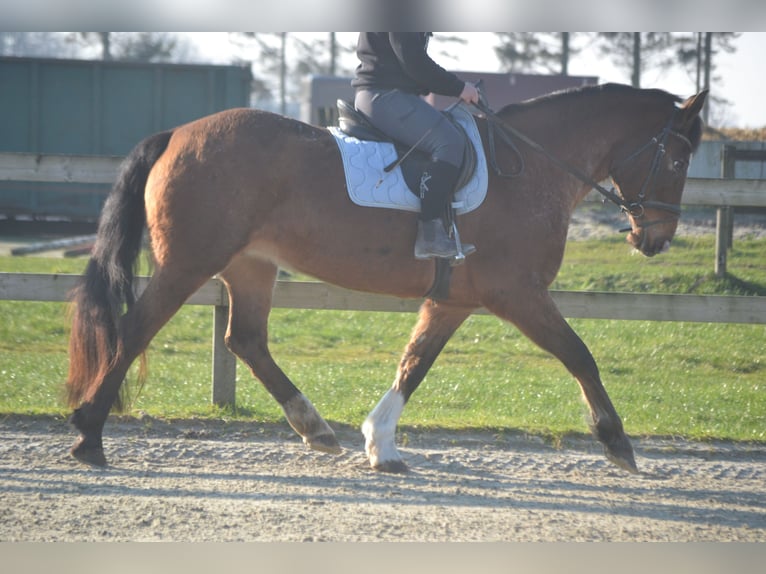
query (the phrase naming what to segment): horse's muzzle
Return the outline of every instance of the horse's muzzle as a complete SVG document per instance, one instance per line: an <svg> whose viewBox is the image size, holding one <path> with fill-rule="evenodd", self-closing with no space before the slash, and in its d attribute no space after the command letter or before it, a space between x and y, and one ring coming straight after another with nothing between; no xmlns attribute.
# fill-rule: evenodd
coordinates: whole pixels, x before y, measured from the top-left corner
<svg viewBox="0 0 766 574"><path fill-rule="evenodd" d="M637 250L644 255L648 257L652 257L658 254L667 252L670 248L671 243L669 239L663 237L657 238L652 238L649 233L642 229L637 232L634 230L629 233L626 240Z"/></svg>

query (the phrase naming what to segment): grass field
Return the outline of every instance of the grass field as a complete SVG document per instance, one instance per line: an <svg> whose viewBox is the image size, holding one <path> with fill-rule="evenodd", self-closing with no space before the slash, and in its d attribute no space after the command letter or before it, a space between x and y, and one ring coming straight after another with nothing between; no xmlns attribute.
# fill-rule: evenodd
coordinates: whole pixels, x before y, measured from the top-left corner
<svg viewBox="0 0 766 574"><path fill-rule="evenodd" d="M705 324L572 319L571 323L598 361L606 388L631 435L679 435L697 439L766 440L766 325ZM513 429L549 435L586 431L586 419L577 384L560 363L530 343L511 326L489 316L472 316L454 336L405 410L402 425L425 427ZM399 357L416 317L410 314L275 309L270 328L272 352L285 371L331 422L358 426L392 382ZM766 240L738 240L728 262L731 275L723 279L712 278L713 238L677 239L670 253L651 259L631 255L622 238L569 242L565 261L554 289L745 295L766 296ZM149 352L149 381L133 404L131 413L143 411L155 417L231 417L263 421L282 421L281 409L240 363L237 372L237 408L232 412L210 406L212 308L186 307L155 338ZM0 302L0 413L67 414L60 399L67 366L67 326L64 304ZM0 271L78 273L84 267L84 259L0 258Z"/></svg>

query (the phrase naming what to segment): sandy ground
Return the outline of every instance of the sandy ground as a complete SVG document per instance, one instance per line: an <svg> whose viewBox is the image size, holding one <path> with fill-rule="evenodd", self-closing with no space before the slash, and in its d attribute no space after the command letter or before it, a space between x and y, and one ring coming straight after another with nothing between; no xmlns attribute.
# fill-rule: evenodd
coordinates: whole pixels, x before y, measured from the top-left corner
<svg viewBox="0 0 766 574"><path fill-rule="evenodd" d="M372 471L364 460L362 433L346 427L337 431L345 453L335 456L308 451L287 426L217 421L163 421L155 419L109 419L104 442L111 465L105 469L85 467L67 455L74 435L65 420L8 416L0 422L0 541L649 541L766 541L766 445L695 443L673 439L633 439L641 474L633 476L610 465L590 437L574 437L552 446L538 437L484 432L458 433L411 430L400 432L398 443L411 470L405 475L388 475Z"/></svg>

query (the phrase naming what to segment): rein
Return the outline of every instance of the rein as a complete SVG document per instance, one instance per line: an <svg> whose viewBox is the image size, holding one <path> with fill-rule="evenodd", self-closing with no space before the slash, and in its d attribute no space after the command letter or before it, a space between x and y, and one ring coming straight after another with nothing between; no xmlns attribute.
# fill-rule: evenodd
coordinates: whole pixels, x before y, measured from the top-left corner
<svg viewBox="0 0 766 574"><path fill-rule="evenodd" d="M657 145L657 151L652 162L651 168L635 201L629 202L613 189L607 189L583 172L558 158L541 145L510 125L491 110L481 98L479 104L473 104L487 119L490 162L493 169L499 176L509 178L520 176L524 169L523 157L510 136L514 136L545 157L561 169L597 191L607 200L611 201L625 213L638 219L644 216L646 207L658 209L669 212L676 218L682 214L679 206L663 202L646 200L650 186L660 169L661 160L665 153L665 143L669 133L681 139L691 148L691 142L683 135L671 129L675 112L661 132L640 148L618 163L616 167L622 166L653 146ZM511 148L520 161L520 168L516 172L510 173L503 172L496 163L494 140L496 132L503 142ZM639 227L646 227L668 221L673 217L640 224ZM620 231L630 231L629 227Z"/></svg>

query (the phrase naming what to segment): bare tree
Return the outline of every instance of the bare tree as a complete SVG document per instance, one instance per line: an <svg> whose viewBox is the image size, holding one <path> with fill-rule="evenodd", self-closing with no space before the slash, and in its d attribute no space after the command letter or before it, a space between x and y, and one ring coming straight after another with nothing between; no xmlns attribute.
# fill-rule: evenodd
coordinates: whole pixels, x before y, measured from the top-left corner
<svg viewBox="0 0 766 574"><path fill-rule="evenodd" d="M275 93L279 99L281 111L286 108L287 42L287 32L278 33L233 32L229 34L230 41L244 53L236 59L242 63L249 63L253 68L253 94L256 100L265 101L274 99Z"/></svg>
<svg viewBox="0 0 766 574"><path fill-rule="evenodd" d="M167 33L142 32L138 33L108 32L78 32L69 35L69 41L79 44L82 48L95 47L99 49L101 59L105 61L115 60L145 62L162 62L181 61L187 56L188 46L175 35Z"/></svg>
<svg viewBox="0 0 766 574"><path fill-rule="evenodd" d="M67 41L67 34L52 32L0 32L0 55L6 56L29 57L75 57L78 50Z"/></svg>
<svg viewBox="0 0 766 574"><path fill-rule="evenodd" d="M676 54L678 60L694 78L694 84L697 92L703 89L710 89L721 82L721 78L715 74L717 66L715 60L716 56L722 53L734 53L736 49L734 42L740 35L740 33L721 32L696 32L676 35ZM714 88L707 103L715 105L724 105L729 102L717 95ZM703 119L708 122L710 105L706 105L703 111Z"/></svg>
<svg viewBox="0 0 766 574"><path fill-rule="evenodd" d="M469 42L464 38L459 36L439 33L433 35L429 42L429 53L436 54L438 60L439 59L444 58L455 59L454 49L461 49Z"/></svg>
<svg viewBox="0 0 766 574"><path fill-rule="evenodd" d="M502 32L496 34L500 39L500 44L495 47L495 51L503 69L509 72L528 72L537 70L541 67L546 66L553 56L542 41L539 33L527 32Z"/></svg>
<svg viewBox="0 0 766 574"><path fill-rule="evenodd" d="M119 60L145 62L164 62L177 61L180 46L179 39L171 34L142 32L123 36L118 36L115 43L114 58Z"/></svg>
<svg viewBox="0 0 766 574"><path fill-rule="evenodd" d="M676 54L681 64L694 76L695 86L698 91L704 88L709 88L711 80L715 78L714 73L716 69L715 56L721 53L733 53L737 51L734 42L742 34L727 32L695 32L675 35Z"/></svg>
<svg viewBox="0 0 766 574"><path fill-rule="evenodd" d="M568 75L569 60L572 54L571 37L571 32L561 32L561 51L560 62L561 66L560 75Z"/></svg>
<svg viewBox="0 0 766 574"><path fill-rule="evenodd" d="M344 52L350 52L352 48L342 46L337 41L335 34L331 33L325 36L299 33L267 33L239 32L230 34L231 41L242 49L243 54L237 61L253 63L254 92L255 98L264 101L278 99L280 113L286 113L288 100L298 100L301 94L303 78L312 74L335 75L351 72L341 65L339 56Z"/></svg>
<svg viewBox="0 0 766 574"><path fill-rule="evenodd" d="M497 33L501 43L495 47L495 51L504 69L511 72L543 72L567 75L571 58L579 51L572 45L573 34L568 32L556 33L512 32Z"/></svg>
<svg viewBox="0 0 766 574"><path fill-rule="evenodd" d="M615 64L630 71L632 87L641 87L641 79L642 73L645 69L657 66L667 65L673 62L673 56L668 53L673 42L672 35L667 32L606 32L599 35L603 41L601 48L602 54L611 56Z"/></svg>

